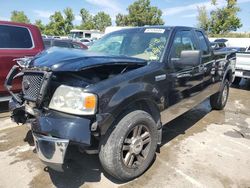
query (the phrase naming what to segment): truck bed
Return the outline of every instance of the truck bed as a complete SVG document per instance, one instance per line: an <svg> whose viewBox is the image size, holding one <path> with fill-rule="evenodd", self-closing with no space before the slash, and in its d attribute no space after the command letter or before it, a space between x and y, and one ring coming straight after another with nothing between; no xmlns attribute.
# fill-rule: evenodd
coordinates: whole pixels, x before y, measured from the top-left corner
<svg viewBox="0 0 250 188"><path fill-rule="evenodd" d="M237 53L236 56L236 67L237 69L250 70L250 53Z"/></svg>
<svg viewBox="0 0 250 188"><path fill-rule="evenodd" d="M246 78L250 78L250 53L246 52L244 53L237 53L236 56L236 71L235 76L237 77Z"/></svg>

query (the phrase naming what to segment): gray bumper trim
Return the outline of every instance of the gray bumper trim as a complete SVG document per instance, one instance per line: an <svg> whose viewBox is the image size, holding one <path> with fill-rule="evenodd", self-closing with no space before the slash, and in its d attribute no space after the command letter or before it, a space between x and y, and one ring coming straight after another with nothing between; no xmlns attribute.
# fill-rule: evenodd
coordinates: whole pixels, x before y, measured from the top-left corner
<svg viewBox="0 0 250 188"><path fill-rule="evenodd" d="M56 138L47 136L40 135L33 133L33 135L36 147L37 153L39 157L43 162L50 163L55 165L59 165L64 163L64 160L67 148L69 144L69 140Z"/></svg>

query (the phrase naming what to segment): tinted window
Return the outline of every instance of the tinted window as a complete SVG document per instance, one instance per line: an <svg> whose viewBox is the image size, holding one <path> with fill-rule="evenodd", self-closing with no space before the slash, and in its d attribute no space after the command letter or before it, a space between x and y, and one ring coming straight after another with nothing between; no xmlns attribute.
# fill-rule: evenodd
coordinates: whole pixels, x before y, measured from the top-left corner
<svg viewBox="0 0 250 188"><path fill-rule="evenodd" d="M75 43L72 43L73 47L74 48L81 49L82 48L79 44Z"/></svg>
<svg viewBox="0 0 250 188"><path fill-rule="evenodd" d="M85 33L85 38L91 38L91 34L89 33Z"/></svg>
<svg viewBox="0 0 250 188"><path fill-rule="evenodd" d="M69 42L61 41L57 40L59 41L55 40L54 43L53 47L54 46L61 47L70 48L71 46L67 43Z"/></svg>
<svg viewBox="0 0 250 188"><path fill-rule="evenodd" d="M43 41L44 43L45 49L49 48L50 46L51 48L51 41L49 40L45 40Z"/></svg>
<svg viewBox="0 0 250 188"><path fill-rule="evenodd" d="M0 48L32 48L33 45L31 37L29 32L27 28L20 27L14 26L0 25Z"/></svg>
<svg viewBox="0 0 250 188"><path fill-rule="evenodd" d="M83 39L82 42L91 42L87 39Z"/></svg>
<svg viewBox="0 0 250 188"><path fill-rule="evenodd" d="M222 48L226 47L225 43L219 43L219 47Z"/></svg>
<svg viewBox="0 0 250 188"><path fill-rule="evenodd" d="M209 48L206 42L206 40L202 32L198 31L196 31L196 33L198 37L200 47L203 52L203 54L208 54L209 52Z"/></svg>
<svg viewBox="0 0 250 188"><path fill-rule="evenodd" d="M175 35L174 40L171 51L171 60L179 59L182 51L197 50L197 47L193 37L193 35L191 31L178 31Z"/></svg>

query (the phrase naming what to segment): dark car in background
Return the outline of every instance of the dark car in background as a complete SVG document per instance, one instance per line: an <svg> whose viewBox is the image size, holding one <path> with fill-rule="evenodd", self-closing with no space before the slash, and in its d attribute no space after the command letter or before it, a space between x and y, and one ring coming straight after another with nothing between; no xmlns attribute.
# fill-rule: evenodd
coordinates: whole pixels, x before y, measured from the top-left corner
<svg viewBox="0 0 250 188"><path fill-rule="evenodd" d="M32 57L43 50L44 50L44 45L42 39L41 34L39 30L36 26L29 24L18 23L5 21L0 21L0 102L8 100L9 94L4 87L4 82L7 75L10 70L17 62L18 58L28 57ZM12 91L17 92L21 91L21 79L14 79L12 87Z"/></svg>
<svg viewBox="0 0 250 188"><path fill-rule="evenodd" d="M226 47L226 44L223 42L210 42L210 44L211 48L215 50L219 50Z"/></svg>
<svg viewBox="0 0 250 188"><path fill-rule="evenodd" d="M215 42L210 42L210 45L213 50L217 52L228 52L232 51L233 52L245 52L246 48L240 47L234 47L230 46L230 47L226 45L226 41L227 42L229 41L226 39L221 38L223 39L217 39L213 41Z"/></svg>
<svg viewBox="0 0 250 188"><path fill-rule="evenodd" d="M238 52L245 52L246 50L246 48L240 47L226 47L222 48L216 51L221 52L225 52L229 51Z"/></svg>
<svg viewBox="0 0 250 188"><path fill-rule="evenodd" d="M52 38L54 39L43 39L44 44L45 48L46 49L47 49L53 46L59 47L70 48L83 49L87 49L88 47L86 45L82 44L82 43L67 39L56 39Z"/></svg>

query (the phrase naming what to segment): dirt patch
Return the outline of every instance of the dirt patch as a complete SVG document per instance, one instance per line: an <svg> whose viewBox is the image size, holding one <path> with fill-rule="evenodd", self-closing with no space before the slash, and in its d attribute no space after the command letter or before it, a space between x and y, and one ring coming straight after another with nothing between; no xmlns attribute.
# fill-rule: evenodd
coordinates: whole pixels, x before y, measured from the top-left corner
<svg viewBox="0 0 250 188"><path fill-rule="evenodd" d="M47 173L43 171L41 172L33 178L31 182L30 181L29 186L33 188L33 187L36 188L52 187L53 187L51 183L51 180L48 174L49 173ZM40 169L42 169L46 168L44 167L42 168Z"/></svg>
<svg viewBox="0 0 250 188"><path fill-rule="evenodd" d="M25 126L17 126L19 127L11 128L0 131L0 134L2 134L4 135L0 137L0 140L4 140L4 142L0 143L0 151L5 151L10 149L14 147L21 146L22 146L26 144L23 139L24 139L26 134L27 134L28 130Z"/></svg>

